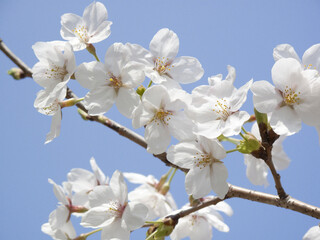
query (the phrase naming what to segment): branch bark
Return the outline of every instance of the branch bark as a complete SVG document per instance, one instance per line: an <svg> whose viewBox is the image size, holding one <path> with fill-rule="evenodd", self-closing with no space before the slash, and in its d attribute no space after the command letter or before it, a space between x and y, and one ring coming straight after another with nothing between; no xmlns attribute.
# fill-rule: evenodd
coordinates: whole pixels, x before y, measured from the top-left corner
<svg viewBox="0 0 320 240"><path fill-rule="evenodd" d="M278 196L264 193L243 188L239 187L229 184L229 190L224 200L231 198L240 198L271 205L292 210L315 218L320 219L320 209L314 206L300 201L289 196L282 198ZM76 104L78 108L82 110L86 114L86 118L93 121L98 122L119 133L120 135L125 137L143 147L146 148L147 144L143 138L139 135L130 130L114 121L102 115L98 116L91 116L87 114L87 111L84 107L80 102ZM32 77L32 73L31 69L6 47L6 45L0 39L0 50L4 52L7 56L23 70L28 77ZM219 202L223 200L218 198L214 198L195 207L179 212L176 218L180 218L200 209ZM166 164L173 167L178 168L186 173L189 170L183 169L176 166L169 162L166 157L166 153L161 153L163 154L153 155L158 158ZM77 98L77 96L68 88L67 98ZM175 215L170 215L173 217Z"/></svg>

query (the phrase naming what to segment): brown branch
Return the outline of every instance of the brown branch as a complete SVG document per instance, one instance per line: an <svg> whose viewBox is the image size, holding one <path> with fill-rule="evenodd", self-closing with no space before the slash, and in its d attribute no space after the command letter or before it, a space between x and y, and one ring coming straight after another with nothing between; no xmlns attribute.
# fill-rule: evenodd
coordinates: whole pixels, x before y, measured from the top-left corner
<svg viewBox="0 0 320 240"><path fill-rule="evenodd" d="M255 191L235 186L230 184L229 186L229 190L225 198L225 199L234 198L240 198L276 206L278 207L285 208L319 219L320 219L320 209L314 206L300 201L289 196L283 198L273 195ZM147 145L143 138L139 135L121 125L114 121L104 116L95 116L95 117L88 115L86 110L80 102L75 105L80 109L86 114L86 119L98 122L108 127L117 132L121 135L136 143L145 148ZM32 76L32 73L29 67L25 64L17 57L7 48L3 48L4 45L2 41L0 41L0 49L14 62L24 71L28 72L28 76ZM223 200L216 198L210 200L190 209L180 211L179 216L182 217L200 209L219 202ZM174 165L168 161L166 157L166 152L158 155L153 155L162 161L170 166L176 167L185 172L189 170L180 168ZM68 88L67 98L77 98L77 96ZM269 138L272 137L269 133ZM175 216L171 215L173 217Z"/></svg>
<svg viewBox="0 0 320 240"><path fill-rule="evenodd" d="M23 71L24 75L23 77L20 78L27 77L32 77L32 72L30 68L19 58L6 46L1 38L0 39L0 50L14 63Z"/></svg>

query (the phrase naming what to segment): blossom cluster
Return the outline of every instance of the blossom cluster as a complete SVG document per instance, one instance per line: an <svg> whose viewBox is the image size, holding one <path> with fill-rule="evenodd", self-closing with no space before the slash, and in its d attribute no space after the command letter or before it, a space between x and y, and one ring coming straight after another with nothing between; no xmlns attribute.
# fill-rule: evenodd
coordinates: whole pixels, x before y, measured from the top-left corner
<svg viewBox="0 0 320 240"><path fill-rule="evenodd" d="M61 36L65 41L38 42L32 47L39 61L33 68L33 78L43 89L37 95L34 105L40 113L52 116L51 129L46 138L47 144L60 134L61 108L71 106L81 101L90 116L105 114L115 104L120 113L131 120L134 128L145 128L145 140L147 144L147 151L153 154L167 153L168 160L177 166L188 170L185 179L186 193L196 199L204 199L212 191L221 199L225 198L229 190L227 169L223 162L229 152L222 146L221 141L229 141L236 144L238 151L244 153L248 179L255 185L268 185L267 177L268 167L264 161L253 156L252 152L258 150L261 145L257 124L253 125L251 132L244 130L244 124L253 120L249 113L241 109L247 98L248 91L252 90L254 108L261 113L268 115L268 127L281 137L274 142L272 152L275 169L280 170L287 168L290 162L281 145L284 138L300 131L302 122L315 127L320 133L320 44L310 47L300 60L293 47L287 44L280 45L275 48L273 54L275 61L271 71L274 86L267 81L249 81L238 89L234 85L236 71L234 67L228 66L228 74L225 79L219 74L208 78L208 84L196 87L190 94L183 90L182 85L196 82L203 77L204 71L198 59L190 56L178 56L179 46L179 38L175 32L167 28L160 29L150 41L149 50L137 44L127 43L114 43L107 50L103 64L97 56L93 44L102 41L110 35L112 22L108 21L107 9L101 2L94 2L85 9L82 17L69 13L61 17ZM131 231L140 227L148 220L166 216L177 208L171 195L168 191L161 192L162 183L157 181L154 177L116 171L110 181L91 159L93 173L80 169L73 169L68 175L68 182L60 186L51 181L60 206L50 214L49 223L43 225L42 230L56 239L72 239L77 236L69 220L72 214L82 217L81 226L102 229L102 239L128 239ZM192 239L211 239L211 225L222 231L228 231L228 227L221 221L221 217L213 206L190 215L179 223L171 234L172 239L180 239L188 235ZM67 85L70 79L75 79L80 85L89 90L83 99L64 100L67 96ZM97 60L76 65L74 52L87 49ZM124 178L142 185L127 195L127 189ZM253 139L257 148L244 150L239 146L249 139ZM201 234L194 230L195 226L205 230ZM169 146L173 137L178 140L177 144ZM224 211L231 216L230 209ZM241 140L231 137L240 136Z"/></svg>

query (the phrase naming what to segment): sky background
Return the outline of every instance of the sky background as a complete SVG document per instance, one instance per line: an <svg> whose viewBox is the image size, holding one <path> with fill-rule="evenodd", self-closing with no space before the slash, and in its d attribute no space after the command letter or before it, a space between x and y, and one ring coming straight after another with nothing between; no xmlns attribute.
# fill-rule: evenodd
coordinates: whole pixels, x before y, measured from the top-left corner
<svg viewBox="0 0 320 240"><path fill-rule="evenodd" d="M40 114L32 107L36 94L41 88L31 78L15 81L5 73L15 65L0 52L0 87L1 91L0 118L0 197L1 215L0 219L1 239L51 239L40 231L41 225L48 221L49 214L58 204L47 178L51 178L59 184L66 180L67 173L73 168L84 168L90 170L89 160L93 155L101 168L109 177L117 169L124 172L137 172L145 175L152 174L158 178L168 170L164 164L137 145L98 123L83 121L77 113L76 108L63 109L61 135L51 143L44 145L45 137L50 128L51 118ZM221 73L226 77L228 64L234 66L237 72L236 87L240 87L252 78L256 81L261 80L271 81L271 69L274 63L272 55L273 50L278 44L287 43L292 44L300 57L312 45L320 42L319 16L320 4L319 0L271 0L267 1L245 0L224 0L206 1L180 0L168 1L139 0L133 1L103 1L109 13L109 20L113 22L109 38L95 45L100 59L104 59L105 52L113 42L136 43L148 49L149 43L156 32L162 28L166 27L176 32L180 40L179 56L192 56L198 58L205 71L203 78L196 83L182 86L190 93L194 87L207 84L207 77ZM60 17L65 13L72 13L82 16L83 10L93 1L83 0L0 0L0 36L13 52L31 67L37 62L31 46L38 41L62 40L60 33ZM320 223L316 219L288 210L240 199L231 199L226 201L232 206L235 214L231 217L225 216L225 222L230 228L230 233L221 233L214 229L213 233L214 239L258 239L262 240L279 239L300 239L309 228ZM280 172L283 185L287 193L298 199L320 207L320 158L319 140L315 129L304 124L301 131L285 140L284 148L291 160L289 168ZM243 156L237 153L230 153L224 161L229 171L228 183L272 194L276 194L273 182L269 177L270 187L253 186L246 177ZM172 193L178 206L182 207L187 201L187 195L184 188L184 173L178 172L173 180ZM120 115L115 107L105 115L131 129L131 121ZM88 52L76 52L77 65L95 60ZM79 96L84 96L87 91L74 81L70 82L69 87ZM243 109L253 114L252 95L250 91ZM131 239L143 239L146 229L134 231ZM100 234L96 234L87 239L100 239ZM86 232L87 229L77 228L77 233ZM143 134L143 130L139 128L138 133ZM129 189L133 189L135 185L129 185ZM252 127L245 125L247 131Z"/></svg>

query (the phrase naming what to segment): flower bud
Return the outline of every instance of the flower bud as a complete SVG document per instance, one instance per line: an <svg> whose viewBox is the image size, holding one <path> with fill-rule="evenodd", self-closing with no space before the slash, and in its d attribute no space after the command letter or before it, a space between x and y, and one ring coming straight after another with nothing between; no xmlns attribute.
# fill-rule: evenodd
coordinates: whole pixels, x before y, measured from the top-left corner
<svg viewBox="0 0 320 240"><path fill-rule="evenodd" d="M169 236L172 232L174 228L177 223L177 221L175 221L169 217L161 220L155 225L159 225L157 226L153 226L148 229L147 233L147 237L151 235L152 233L152 238L150 239L157 240L164 240L166 236Z"/></svg>
<svg viewBox="0 0 320 240"><path fill-rule="evenodd" d="M146 90L144 86L142 85L138 87L136 91L137 93L140 97L141 98L145 91Z"/></svg>
<svg viewBox="0 0 320 240"><path fill-rule="evenodd" d="M11 68L8 72L8 74L12 76L15 80L19 80L24 78L26 77L24 71L19 68Z"/></svg>
<svg viewBox="0 0 320 240"><path fill-rule="evenodd" d="M62 102L59 102L59 103L61 107L61 108L74 106L74 105L83 100L83 98L77 99L72 98L67 100L66 100Z"/></svg>
<svg viewBox="0 0 320 240"><path fill-rule="evenodd" d="M252 152L257 150L261 147L261 143L260 142L255 136L250 133L244 135L246 139L241 140L239 144L237 145L236 149L240 152L244 154L248 154L252 153Z"/></svg>

